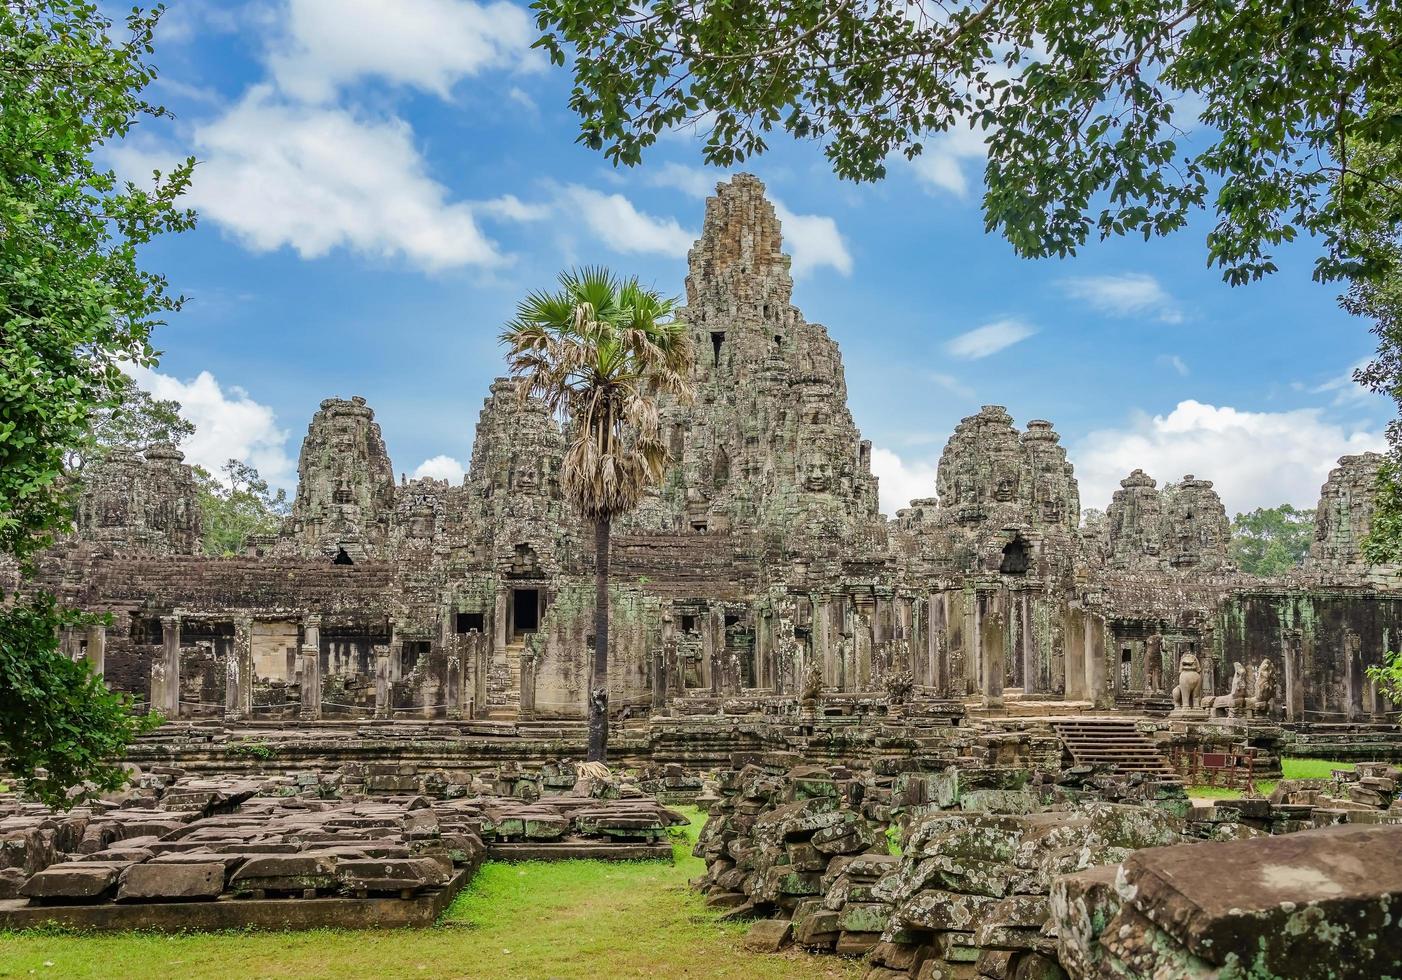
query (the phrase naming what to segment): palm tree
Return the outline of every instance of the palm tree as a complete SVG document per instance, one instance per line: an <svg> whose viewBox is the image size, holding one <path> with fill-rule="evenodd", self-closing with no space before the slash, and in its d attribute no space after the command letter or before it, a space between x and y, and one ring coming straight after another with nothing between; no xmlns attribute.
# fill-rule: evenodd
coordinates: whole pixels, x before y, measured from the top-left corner
<svg viewBox="0 0 1402 980"><path fill-rule="evenodd" d="M568 443L561 470L564 494L595 527L595 638L589 697L588 761L606 761L608 721L609 544L612 519L635 508L650 485L660 482L669 457L659 430L657 395L667 391L689 402L692 396L688 375L692 358L689 333L674 317L677 303L641 286L636 278L622 280L603 268L589 267L560 274L558 291L535 291L518 305L517 314L502 335L511 372L519 379L521 399L537 397L565 423Z"/></svg>

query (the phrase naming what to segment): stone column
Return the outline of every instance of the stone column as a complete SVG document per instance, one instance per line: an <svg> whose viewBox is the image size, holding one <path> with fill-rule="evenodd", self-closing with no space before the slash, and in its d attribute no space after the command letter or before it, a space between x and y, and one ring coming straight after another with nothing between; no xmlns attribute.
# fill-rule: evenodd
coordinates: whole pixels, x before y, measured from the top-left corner
<svg viewBox="0 0 1402 980"><path fill-rule="evenodd" d="M1107 682L1105 631L1105 619L1097 613L1087 611L1085 618L1086 639L1085 644L1087 697L1101 708L1113 707L1114 702L1113 694Z"/></svg>
<svg viewBox="0 0 1402 980"><path fill-rule="evenodd" d="M106 626L102 624L92 624L87 627L85 658L92 673L100 677L104 674L105 666L105 656Z"/></svg>
<svg viewBox="0 0 1402 980"><path fill-rule="evenodd" d="M1302 676L1301 649L1301 632L1297 629L1291 629L1285 634L1282 651L1284 670L1284 708L1286 720L1299 721L1304 719L1304 688Z"/></svg>
<svg viewBox="0 0 1402 980"><path fill-rule="evenodd" d="M978 596L978 629L979 661L982 701L984 708L994 708L1003 706L1003 690L1005 670L1004 654L1005 634L1007 626L1002 597L998 592L988 591Z"/></svg>
<svg viewBox="0 0 1402 980"><path fill-rule="evenodd" d="M507 635L510 611L509 606L509 590L504 586L499 586L496 594L492 625L493 643L493 654L494 658L500 651L504 658L504 649L507 643Z"/></svg>
<svg viewBox="0 0 1402 980"><path fill-rule="evenodd" d="M1034 631L1032 594L1025 590L1020 593L1020 634L1024 696L1041 691L1040 676L1040 665L1038 661L1038 646L1035 640Z"/></svg>
<svg viewBox="0 0 1402 980"><path fill-rule="evenodd" d="M308 614L304 621L304 641L300 649L301 696L300 717L304 720L320 720L322 713L322 689L320 663L320 634L321 616L317 614Z"/></svg>
<svg viewBox="0 0 1402 980"><path fill-rule="evenodd" d="M1084 612L1078 607L1068 607L1064 614L1065 667L1065 699L1078 701L1087 700L1086 640L1087 636Z"/></svg>
<svg viewBox="0 0 1402 980"><path fill-rule="evenodd" d="M376 645L374 651L376 660L375 677L375 710L374 714L376 718L391 718L390 646Z"/></svg>
<svg viewBox="0 0 1402 980"><path fill-rule="evenodd" d="M926 600L926 682L940 694L944 694L947 681L947 666L941 658L944 651L943 634L943 596L939 594L930 594Z"/></svg>
<svg viewBox="0 0 1402 980"><path fill-rule="evenodd" d="M981 664L979 651L980 645L978 631L979 625L978 592L961 591L955 597L962 603L963 622L963 647L965 694L971 694L980 690Z"/></svg>
<svg viewBox="0 0 1402 980"><path fill-rule="evenodd" d="M520 656L519 669L519 690L518 721L533 721L535 709L536 681L536 654L527 646Z"/></svg>
<svg viewBox="0 0 1402 980"><path fill-rule="evenodd" d="M230 720L248 719L252 714L254 678L252 651L252 619L246 616L237 618L234 622L234 635L233 650L227 664L226 705L226 717Z"/></svg>
<svg viewBox="0 0 1402 980"><path fill-rule="evenodd" d="M469 652L466 659L472 664L473 689L472 717L485 716L490 698L489 687L490 644L488 636L484 633L473 632L468 634L468 642Z"/></svg>
<svg viewBox="0 0 1402 980"><path fill-rule="evenodd" d="M151 707L170 719L179 718L181 711L180 699L181 691L181 619L177 616L161 617L162 633L162 650L152 664L160 663L161 683L158 702L154 671Z"/></svg>
<svg viewBox="0 0 1402 980"><path fill-rule="evenodd" d="M858 601L853 627L854 641L854 675L853 690L866 692L871 689L873 650L880 647L881 639L880 609L879 600L872 599Z"/></svg>

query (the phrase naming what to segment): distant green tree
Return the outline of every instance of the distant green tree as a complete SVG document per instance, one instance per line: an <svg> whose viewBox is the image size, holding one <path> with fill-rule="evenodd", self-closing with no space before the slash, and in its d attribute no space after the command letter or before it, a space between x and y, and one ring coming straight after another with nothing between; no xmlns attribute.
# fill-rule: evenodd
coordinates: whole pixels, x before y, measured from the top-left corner
<svg viewBox="0 0 1402 980"><path fill-rule="evenodd" d="M114 448L122 448L141 451L156 443L166 442L178 445L195 432L195 426L181 415L182 407L178 401L158 399L128 379L121 390L121 401L116 404L103 404L93 414L89 438L66 454L65 467L69 474L79 478L89 462Z"/></svg>
<svg viewBox="0 0 1402 980"><path fill-rule="evenodd" d="M222 482L202 467L194 466L204 526L203 548L208 555L219 557L240 554L248 536L275 533L289 510L286 491L280 488L274 493L255 467L231 458L220 468L225 477Z"/></svg>
<svg viewBox="0 0 1402 980"><path fill-rule="evenodd" d="M142 190L95 162L104 148L125 137L139 121L167 114L140 94L157 76L149 61L160 10L131 9L121 27L85 0L8 0L0 6L0 552L18 559L24 574L55 533L71 527L73 483L64 479L64 457L87 444L94 413L121 403L122 363L153 364L152 329L182 301L168 292L166 278L141 266L143 247L158 236L192 227L195 214L174 204L188 186L194 160L187 160ZM0 763L40 800L61 806L72 801L64 789L82 783L104 789L119 786L126 776L116 760L128 742L148 722L129 715L126 702L58 650L57 636L73 620L47 595L26 591L22 596L0 595Z"/></svg>
<svg viewBox="0 0 1402 980"><path fill-rule="evenodd" d="M1231 551L1234 559L1243 571L1258 575L1274 575L1281 574L1298 565L1308 553L1314 534L1314 513L1283 504L1273 508L1260 508L1248 513L1238 513L1232 523Z"/></svg>

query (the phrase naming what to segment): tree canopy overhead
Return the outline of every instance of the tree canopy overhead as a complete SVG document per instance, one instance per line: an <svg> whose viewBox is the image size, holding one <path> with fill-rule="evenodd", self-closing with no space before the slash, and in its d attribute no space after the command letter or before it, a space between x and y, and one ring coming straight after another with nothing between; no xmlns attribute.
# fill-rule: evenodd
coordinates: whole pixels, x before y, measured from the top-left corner
<svg viewBox="0 0 1402 980"><path fill-rule="evenodd" d="M987 139L985 220L1025 256L1068 255L1094 235L1160 235L1180 229L1197 208L1212 209L1217 220L1207 239L1207 256L1233 285L1276 271L1273 249L1305 232L1317 235L1323 247L1314 272L1320 280L1377 276L1392 263L1391 251L1369 230L1394 226L1402 201L1397 154L1351 155L1351 145L1394 146L1402 134L1402 116L1393 108L1402 73L1402 6L1333 0L1048 0L1032 3L997 0L876 0L858 5L841 0L655 0L535 0L541 46L558 65L571 59L575 82L569 103L581 119L580 141L621 164L636 164L663 131L693 122L703 127L705 162L727 168L765 150L776 131L821 142L836 175L858 181L884 178L893 154L916 158L938 134L970 125Z"/></svg>
<svg viewBox="0 0 1402 980"><path fill-rule="evenodd" d="M167 114L140 94L157 75L149 62L160 8L131 10L120 27L86 0L8 0L0 6L0 552L27 561L71 521L71 482L63 480L65 459L93 445L88 428L101 412L119 407L127 384L120 363L154 363L150 334L164 314L180 307L163 276L141 266L138 252L156 236L192 226L194 213L174 205L189 180L193 161L187 161L142 190L95 162L103 147L125 136L138 121ZM57 647L58 631L83 625L83 618L58 608L51 596L30 589L21 597L0 594L0 767L24 780L26 790L49 804L70 804L69 788L85 781L87 790L116 789L127 775L114 760L135 734L157 719L134 718L124 697L110 693L84 663L70 661Z"/></svg>

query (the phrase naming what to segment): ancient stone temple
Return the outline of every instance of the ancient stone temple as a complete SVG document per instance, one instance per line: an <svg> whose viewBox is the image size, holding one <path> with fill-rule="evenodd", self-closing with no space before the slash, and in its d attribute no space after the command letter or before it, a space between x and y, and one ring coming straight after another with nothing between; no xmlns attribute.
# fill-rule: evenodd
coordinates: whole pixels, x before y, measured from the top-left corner
<svg viewBox="0 0 1402 980"><path fill-rule="evenodd" d="M780 224L759 180L743 174L718 187L691 255L681 318L693 336L695 403L665 402L660 411L673 462L664 482L616 528L610 702L621 717L679 717L904 703L909 711L1006 710L1020 700L1167 713L1184 664L1195 664L1200 697L1232 696L1238 666L1251 678L1268 661L1281 685L1268 710L1289 720L1380 717L1392 710L1366 676L1402 633L1402 578L1361 561L1378 456L1345 457L1323 488L1312 560L1290 575L1268 580L1241 573L1229 560L1227 516L1209 478L1129 472L1100 524L1083 528L1076 472L1052 424L988 405L959 423L945 448L931 492L888 520L879 514L870 451L848 409L842 360L834 340L796 308ZM234 558L202 558L195 484L174 448L114 454L86 477L76 534L45 558L42 581L76 605L114 617L102 641L106 680L170 717L475 719L495 723L582 719L592 632L592 541L559 489L564 438L556 421L504 379L493 382L478 419L470 469L460 486L429 479L398 482L372 410L362 397L322 401L302 443L295 506L280 533Z"/></svg>

